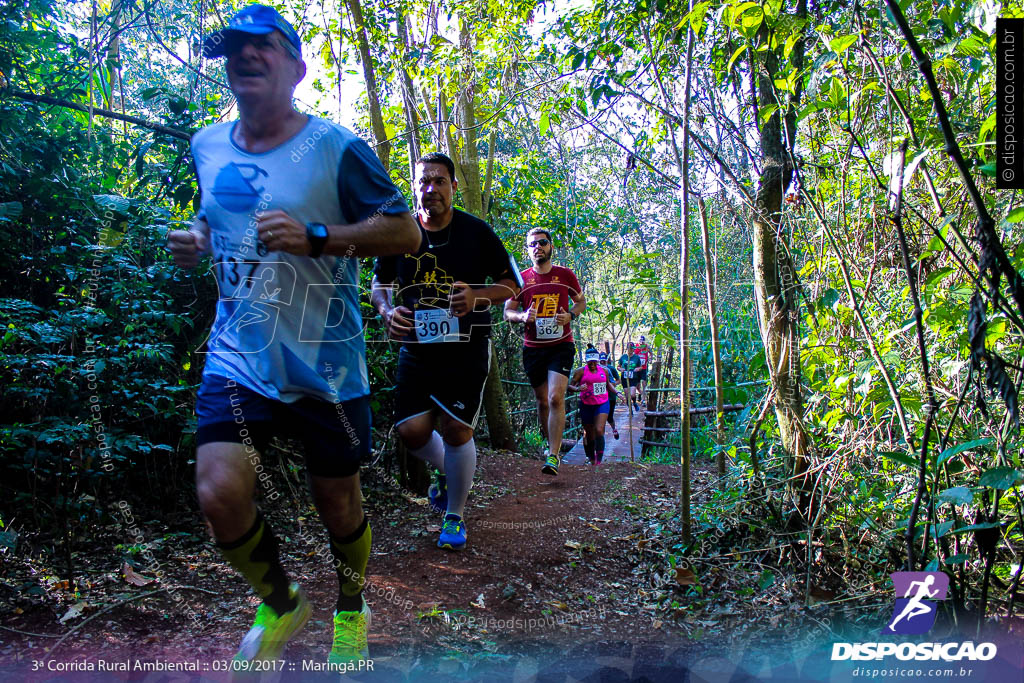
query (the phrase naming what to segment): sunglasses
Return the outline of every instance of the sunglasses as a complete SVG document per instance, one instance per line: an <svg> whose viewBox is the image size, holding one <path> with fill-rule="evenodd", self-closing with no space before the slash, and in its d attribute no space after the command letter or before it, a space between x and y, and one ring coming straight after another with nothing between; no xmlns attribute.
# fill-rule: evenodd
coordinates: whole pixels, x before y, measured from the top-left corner
<svg viewBox="0 0 1024 683"><path fill-rule="evenodd" d="M539 240L528 242L527 245L529 248L533 248L537 246L545 247L549 245L550 241L547 239L539 239Z"/></svg>

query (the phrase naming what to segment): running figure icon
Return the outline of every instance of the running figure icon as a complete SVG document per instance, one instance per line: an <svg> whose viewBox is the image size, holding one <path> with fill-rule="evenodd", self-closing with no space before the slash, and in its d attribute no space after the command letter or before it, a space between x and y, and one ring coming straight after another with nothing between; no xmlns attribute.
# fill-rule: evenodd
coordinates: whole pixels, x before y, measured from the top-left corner
<svg viewBox="0 0 1024 683"><path fill-rule="evenodd" d="M941 572L898 572L892 574L896 598L891 621L882 633L917 634L927 632L934 624L937 609L935 601L945 599L948 589L949 577Z"/></svg>
<svg viewBox="0 0 1024 683"><path fill-rule="evenodd" d="M895 632L894 627L896 624L905 618L909 621L915 617L923 615L931 612L933 608L929 605L923 604L922 600L926 598L933 598L939 593L938 589L932 591L928 588L934 584L934 575L929 574L923 581L915 581L911 582L906 594L902 597L909 598L909 601L899 615L889 624L888 629ZM913 597L910 597L910 591L916 586L918 587L917 592Z"/></svg>

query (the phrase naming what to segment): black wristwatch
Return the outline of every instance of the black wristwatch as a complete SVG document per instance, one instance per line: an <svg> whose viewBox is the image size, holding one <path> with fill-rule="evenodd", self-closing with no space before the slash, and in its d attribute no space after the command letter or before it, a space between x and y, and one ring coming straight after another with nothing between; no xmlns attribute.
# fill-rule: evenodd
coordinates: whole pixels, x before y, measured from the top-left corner
<svg viewBox="0 0 1024 683"><path fill-rule="evenodd" d="M571 321L573 321L576 319L577 315L573 312L571 311L572 310L568 311L570 315Z"/></svg>
<svg viewBox="0 0 1024 683"><path fill-rule="evenodd" d="M328 231L326 225L314 222L306 223L306 235L311 247L311 251L309 255L312 258L317 258L322 254L328 238Z"/></svg>

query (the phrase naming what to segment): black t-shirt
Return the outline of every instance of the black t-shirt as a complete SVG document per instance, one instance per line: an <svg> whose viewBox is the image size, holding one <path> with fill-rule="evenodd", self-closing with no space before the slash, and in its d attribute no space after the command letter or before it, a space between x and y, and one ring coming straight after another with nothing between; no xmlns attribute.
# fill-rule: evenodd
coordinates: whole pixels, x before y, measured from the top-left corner
<svg viewBox="0 0 1024 683"><path fill-rule="evenodd" d="M488 277L495 281L504 278L515 280L515 266L501 241L487 223L455 208L452 220L446 228L435 232L426 231L416 218L422 234L421 246L417 253L397 256L378 257L374 269L377 280L383 284L397 282L399 290L394 298L395 305L403 304L415 313L416 334L423 335L422 339L437 339L441 341L463 341L487 337L490 333L491 313L487 307L454 320L445 314L449 309L452 284L460 280L475 289L486 288ZM457 323L459 337L455 337L454 327ZM478 302L478 309L485 304Z"/></svg>

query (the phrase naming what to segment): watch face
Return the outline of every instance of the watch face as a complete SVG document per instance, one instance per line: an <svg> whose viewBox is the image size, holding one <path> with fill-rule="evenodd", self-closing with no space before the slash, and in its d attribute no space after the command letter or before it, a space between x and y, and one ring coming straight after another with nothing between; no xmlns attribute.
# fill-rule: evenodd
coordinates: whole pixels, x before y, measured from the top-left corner
<svg viewBox="0 0 1024 683"><path fill-rule="evenodd" d="M326 238L328 233L326 225L319 223L311 223L309 226L313 235L318 238Z"/></svg>

